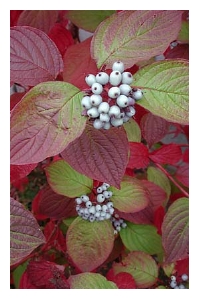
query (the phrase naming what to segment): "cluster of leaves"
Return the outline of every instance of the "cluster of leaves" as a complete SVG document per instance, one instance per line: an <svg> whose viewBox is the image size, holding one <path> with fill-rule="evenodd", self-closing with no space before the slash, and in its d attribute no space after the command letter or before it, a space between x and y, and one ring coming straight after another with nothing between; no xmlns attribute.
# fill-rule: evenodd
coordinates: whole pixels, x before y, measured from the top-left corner
<svg viewBox="0 0 199 299"><path fill-rule="evenodd" d="M11 94L11 254L11 285L15 288L69 288L73 289L152 288L169 288L168 280L171 274L180 275L188 272L188 227L189 223L188 176L188 11L180 11L28 11L11 11L11 85L24 87L24 91ZM100 70L110 70L113 63L118 60L122 61L128 71L134 74L134 80L132 86L142 88L143 98L136 103L136 116L122 127L107 130L95 130L87 117L81 115L81 100L87 87L84 77L89 73L96 74ZM90 195L101 182L107 182L113 194L111 199L117 214L126 221L127 227L116 234L110 220L91 223L77 216L74 198L86 194ZM92 36L81 42L78 37L79 29L89 31ZM159 54L164 56L164 60L156 61ZM176 142L183 136L184 143ZM175 48L169 45L176 40Z"/></svg>

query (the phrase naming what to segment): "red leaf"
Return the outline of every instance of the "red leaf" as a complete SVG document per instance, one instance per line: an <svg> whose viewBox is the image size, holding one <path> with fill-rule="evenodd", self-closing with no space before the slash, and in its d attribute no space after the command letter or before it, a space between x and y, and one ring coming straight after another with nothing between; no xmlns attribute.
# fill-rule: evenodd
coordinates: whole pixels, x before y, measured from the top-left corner
<svg viewBox="0 0 199 299"><path fill-rule="evenodd" d="M76 86L81 89L88 89L88 85L86 84L85 79L86 75L90 73L95 74L98 72L97 65L96 67L96 62L91 58L90 53L90 46L91 38L87 38L84 42L74 45L70 46L67 50L64 56L64 66L63 77L64 81L68 82L75 85Z"/></svg>
<svg viewBox="0 0 199 299"><path fill-rule="evenodd" d="M22 98L26 93L27 92L17 92L13 94L12 94L10 98L10 111L14 108L17 103L20 102L20 101Z"/></svg>
<svg viewBox="0 0 199 299"><path fill-rule="evenodd" d="M24 10L20 16L17 23L18 26L30 26L41 30L45 32L46 33L48 33L57 20L58 18L58 11L56 10Z"/></svg>
<svg viewBox="0 0 199 299"><path fill-rule="evenodd" d="M141 120L144 115L148 113L148 111L143 107L135 103L135 107L136 113L134 117L135 121L140 125Z"/></svg>
<svg viewBox="0 0 199 299"><path fill-rule="evenodd" d="M23 177L25 178L22 178L13 182L12 183L13 186L21 192L22 192L24 191L26 186L29 182L27 177Z"/></svg>
<svg viewBox="0 0 199 299"><path fill-rule="evenodd" d="M52 262L46 261L35 261L31 260L28 265L27 267L27 271L28 277L31 283L37 287L41 289L68 289L69 285L66 278L64 274L64 266L56 264Z"/></svg>
<svg viewBox="0 0 199 299"><path fill-rule="evenodd" d="M141 131L144 139L145 139L149 146L150 147L157 142L158 142L164 137L167 132L169 124L167 121L162 118L158 116L156 116L151 113L146 113L142 118L140 124Z"/></svg>
<svg viewBox="0 0 199 299"><path fill-rule="evenodd" d="M74 200L65 196L57 194L48 186L47 185L44 189L40 190L36 197L34 198L32 206L33 211L36 216L41 217L57 219L61 219L74 216L77 214L75 208Z"/></svg>
<svg viewBox="0 0 199 299"><path fill-rule="evenodd" d="M58 23L56 23L51 29L48 35L54 42L58 48L63 57L66 51L69 47L70 46L74 44L74 41L71 32L68 30L62 25Z"/></svg>
<svg viewBox="0 0 199 299"><path fill-rule="evenodd" d="M172 49L170 49L170 50L166 52L165 57L165 59L174 59L178 58L185 59L189 60L189 45L187 44L178 44L177 46Z"/></svg>
<svg viewBox="0 0 199 299"><path fill-rule="evenodd" d="M10 53L10 59L11 57L10 65L11 69L10 76L11 81L15 82L24 86L32 86L36 85L41 82L55 80L58 74L62 71L63 67L63 63L61 55L53 41L42 31L38 29L30 27L21 26L11 27L11 33L10 44L11 48Z"/></svg>
<svg viewBox="0 0 199 299"><path fill-rule="evenodd" d="M189 149L186 149L184 153L183 154L183 160L185 163L189 163Z"/></svg>
<svg viewBox="0 0 199 299"><path fill-rule="evenodd" d="M113 269L111 268L107 274L106 277L108 280L113 282L117 285L119 289L134 289L136 288L136 284L135 281L130 273L125 272L121 272L115 275Z"/></svg>
<svg viewBox="0 0 199 299"><path fill-rule="evenodd" d="M165 211L163 207L161 206L158 208L157 209L154 214L154 220L153 222L154 224L157 228L158 235L159 234L161 235L162 233L162 229L161 229L163 221L165 215Z"/></svg>
<svg viewBox="0 0 199 299"><path fill-rule="evenodd" d="M182 155L181 149L179 145L175 144L169 144L165 145L161 145L163 146L161 148L156 150L151 153L150 152L149 158L154 162L162 164L171 164L171 165L175 164L181 159Z"/></svg>
<svg viewBox="0 0 199 299"><path fill-rule="evenodd" d="M177 279L182 278L180 277L184 274L187 274L189 277L189 258L187 258L180 260L176 261L176 265L175 267L177 274Z"/></svg>
<svg viewBox="0 0 199 299"><path fill-rule="evenodd" d="M13 182L18 180L26 176L35 168L36 168L37 164L38 163L33 163L35 164L18 165L10 165L10 181Z"/></svg>
<svg viewBox="0 0 199 299"><path fill-rule="evenodd" d="M66 241L64 236L62 232L58 226L52 220L46 224L44 230L44 234L46 238L46 240L49 240L48 242L48 246L49 250L53 248L52 247L58 250L59 251L63 252L65 255L66 249ZM54 234L52 236L52 233L54 230ZM49 239L50 237L50 240Z"/></svg>
<svg viewBox="0 0 199 299"><path fill-rule="evenodd" d="M25 271L22 275L20 280L19 289L39 289L39 287L37 287L33 284L31 282L28 275L27 270L25 270Z"/></svg>
<svg viewBox="0 0 199 299"><path fill-rule="evenodd" d="M187 163L179 167L178 168L175 174L176 179L180 181L184 186L189 187L189 163L188 165Z"/></svg>
<svg viewBox="0 0 199 299"><path fill-rule="evenodd" d="M87 125L82 135L78 138L69 144L69 145L61 154L64 159L77 171L91 178L102 182L106 182L118 188L120 185L121 180L125 172L128 156L128 142L124 128L112 128L106 131L97 130L91 125Z"/></svg>
<svg viewBox="0 0 199 299"><path fill-rule="evenodd" d="M10 27L18 25L17 24L17 22L20 15L23 11L24 10L10 10Z"/></svg>
<svg viewBox="0 0 199 299"><path fill-rule="evenodd" d="M136 142L129 142L130 154L129 161L127 167L130 168L143 168L148 166L149 160L148 156L149 154L148 149L144 144Z"/></svg>

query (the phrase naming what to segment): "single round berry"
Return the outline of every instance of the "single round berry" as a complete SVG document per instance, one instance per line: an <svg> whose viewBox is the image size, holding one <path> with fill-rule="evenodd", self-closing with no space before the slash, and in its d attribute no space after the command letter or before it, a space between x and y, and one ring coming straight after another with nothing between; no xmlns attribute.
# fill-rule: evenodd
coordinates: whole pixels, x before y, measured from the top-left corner
<svg viewBox="0 0 199 299"><path fill-rule="evenodd" d="M101 205L97 204L95 207L95 208L97 212L101 211L102 208Z"/></svg>
<svg viewBox="0 0 199 299"><path fill-rule="evenodd" d="M100 217L100 212L98 211L95 213L95 217L98 218Z"/></svg>
<svg viewBox="0 0 199 299"><path fill-rule="evenodd" d="M101 221L105 220L105 217L104 216L100 216L99 219L99 221Z"/></svg>
<svg viewBox="0 0 199 299"><path fill-rule="evenodd" d="M94 222L95 220L95 216L94 215L90 215L89 220L90 222Z"/></svg>
<svg viewBox="0 0 199 299"><path fill-rule="evenodd" d="M111 218L111 214L110 213L106 213L105 218L107 220Z"/></svg>
<svg viewBox="0 0 199 299"><path fill-rule="evenodd" d="M101 113L107 114L109 111L110 107L108 103L107 102L103 102L99 105L98 110L98 112Z"/></svg>
<svg viewBox="0 0 199 299"><path fill-rule="evenodd" d="M109 212L112 216L114 212L114 208L109 208Z"/></svg>
<svg viewBox="0 0 199 299"><path fill-rule="evenodd" d="M116 118L112 118L111 121L112 126L117 127L124 125L123 124L123 119L122 118L118 119Z"/></svg>
<svg viewBox="0 0 199 299"><path fill-rule="evenodd" d="M92 206L92 202L91 201L87 201L85 205L86 205L87 208L91 208Z"/></svg>
<svg viewBox="0 0 199 299"><path fill-rule="evenodd" d="M176 281L176 276L173 275L170 277L172 281Z"/></svg>
<svg viewBox="0 0 199 299"><path fill-rule="evenodd" d="M100 115L99 114L97 107L93 107L91 108L87 111L87 115L92 118L96 118Z"/></svg>
<svg viewBox="0 0 199 299"><path fill-rule="evenodd" d="M82 199L80 198L76 198L75 200L78 205L80 205L82 203Z"/></svg>
<svg viewBox="0 0 199 299"><path fill-rule="evenodd" d="M185 286L182 284L180 284L179 287L179 289L185 289Z"/></svg>
<svg viewBox="0 0 199 299"><path fill-rule="evenodd" d="M91 206L89 209L89 213L91 214L95 214L96 212L95 206Z"/></svg>
<svg viewBox="0 0 199 299"><path fill-rule="evenodd" d="M113 208L113 203L112 202L108 202L107 205L108 209Z"/></svg>
<svg viewBox="0 0 199 299"><path fill-rule="evenodd" d="M96 82L99 83L103 85L107 84L109 81L109 75L107 73L103 72L99 72L96 76Z"/></svg>
<svg viewBox="0 0 199 299"><path fill-rule="evenodd" d="M109 130L111 126L110 122L105 122L103 126L103 129L108 130Z"/></svg>
<svg viewBox="0 0 199 299"><path fill-rule="evenodd" d="M100 115L100 121L105 122L109 122L110 120L110 116L108 114L102 113Z"/></svg>
<svg viewBox="0 0 199 299"><path fill-rule="evenodd" d="M123 95L129 96L130 93L132 89L130 88L132 87L127 84L122 84L119 86L120 92L120 94Z"/></svg>
<svg viewBox="0 0 199 299"><path fill-rule="evenodd" d="M124 221L121 225L122 228L126 228L127 226L127 225Z"/></svg>
<svg viewBox="0 0 199 299"><path fill-rule="evenodd" d="M116 86L120 84L122 79L122 75L121 72L117 71L112 71L110 75L109 81L111 85Z"/></svg>
<svg viewBox="0 0 199 299"><path fill-rule="evenodd" d="M121 225L124 221L124 220L120 218L119 221Z"/></svg>
<svg viewBox="0 0 199 299"><path fill-rule="evenodd" d="M110 117L113 116L117 117L120 113L120 108L116 105L114 105L110 107L109 114Z"/></svg>
<svg viewBox="0 0 199 299"><path fill-rule="evenodd" d="M122 112L117 116L114 118L120 119L118 118L123 119L125 115L125 114L126 113Z"/></svg>
<svg viewBox="0 0 199 299"><path fill-rule="evenodd" d="M97 193L102 193L103 191L103 190L102 186L101 186L97 188Z"/></svg>
<svg viewBox="0 0 199 299"><path fill-rule="evenodd" d="M130 107L131 105L132 107L135 103L136 102L134 98L130 97L128 97Z"/></svg>
<svg viewBox="0 0 199 299"><path fill-rule="evenodd" d="M123 118L123 123L125 123L129 121L130 117L129 118L126 114Z"/></svg>
<svg viewBox="0 0 199 299"><path fill-rule="evenodd" d="M100 129L103 128L103 124L101 120L99 119L95 119L93 123L93 127L96 129Z"/></svg>
<svg viewBox="0 0 199 299"><path fill-rule="evenodd" d="M133 106L129 106L128 109L127 113L126 111L126 116L131 117L135 115L136 111L134 107Z"/></svg>
<svg viewBox="0 0 199 299"><path fill-rule="evenodd" d="M107 190L103 192L103 194L106 199L111 198L113 193L111 192L113 191L107 191Z"/></svg>
<svg viewBox="0 0 199 299"><path fill-rule="evenodd" d="M104 202L105 198L106 197L102 194L98 194L97 197L97 202L100 203Z"/></svg>
<svg viewBox="0 0 199 299"><path fill-rule="evenodd" d="M100 214L101 217L105 217L106 213L107 212L101 211Z"/></svg>
<svg viewBox="0 0 199 299"><path fill-rule="evenodd" d="M89 197L87 195L83 195L79 198L81 198L83 202L85 202L89 201Z"/></svg>
<svg viewBox="0 0 199 299"><path fill-rule="evenodd" d="M115 228L118 227L120 227L120 222L117 220L115 220L113 224L114 224Z"/></svg>
<svg viewBox="0 0 199 299"><path fill-rule="evenodd" d="M107 205L103 205L102 207L102 211L105 212L107 212L108 208Z"/></svg>
<svg viewBox="0 0 199 299"><path fill-rule="evenodd" d="M84 215L84 208L81 208L78 212L79 215L82 216Z"/></svg>
<svg viewBox="0 0 199 299"><path fill-rule="evenodd" d="M76 207L76 211L79 212L80 208L80 206L78 204Z"/></svg>
<svg viewBox="0 0 199 299"><path fill-rule="evenodd" d="M89 217L90 214L88 208L84 208L84 215L87 217Z"/></svg>
<svg viewBox="0 0 199 299"><path fill-rule="evenodd" d="M171 281L170 284L171 288L173 288L177 286L177 282L175 281Z"/></svg>
<svg viewBox="0 0 199 299"><path fill-rule="evenodd" d="M115 87L111 87L108 92L108 96L111 98L115 99L116 98L120 95L120 88L118 87L113 86Z"/></svg>
<svg viewBox="0 0 199 299"><path fill-rule="evenodd" d="M113 63L112 68L113 71L119 71L121 74L124 70L124 66L123 62L119 61L117 61Z"/></svg>
<svg viewBox="0 0 199 299"><path fill-rule="evenodd" d="M133 81L133 77L131 73L129 72L123 72L122 75L122 84L129 84L130 85Z"/></svg>
<svg viewBox="0 0 199 299"><path fill-rule="evenodd" d="M91 94L90 101L91 105L94 106L99 106L102 102L102 97L100 95L94 94L92 96Z"/></svg>
<svg viewBox="0 0 199 299"><path fill-rule="evenodd" d="M132 96L136 101L139 100L143 97L143 93L140 89L136 89L138 90L132 92Z"/></svg>
<svg viewBox="0 0 199 299"><path fill-rule="evenodd" d="M88 74L85 78L85 80L88 86L92 86L92 83L93 85L96 81L96 79L95 75L92 74Z"/></svg>
<svg viewBox="0 0 199 299"><path fill-rule="evenodd" d="M93 93L97 95L101 94L103 90L103 86L99 83L95 82L97 83L93 83L91 89Z"/></svg>
<svg viewBox="0 0 199 299"><path fill-rule="evenodd" d="M120 95L117 99L116 101L118 106L122 108L127 107L129 103L128 97L124 95Z"/></svg>
<svg viewBox="0 0 199 299"><path fill-rule="evenodd" d="M183 274L181 277L183 281L187 281L188 279L188 275L187 274Z"/></svg>
<svg viewBox="0 0 199 299"><path fill-rule="evenodd" d="M110 186L111 185L107 183L103 183L102 186L107 188L107 190Z"/></svg>
<svg viewBox="0 0 199 299"><path fill-rule="evenodd" d="M88 96L86 96L82 98L81 103L82 107L86 109L90 109L92 106L92 104L90 102L90 97Z"/></svg>

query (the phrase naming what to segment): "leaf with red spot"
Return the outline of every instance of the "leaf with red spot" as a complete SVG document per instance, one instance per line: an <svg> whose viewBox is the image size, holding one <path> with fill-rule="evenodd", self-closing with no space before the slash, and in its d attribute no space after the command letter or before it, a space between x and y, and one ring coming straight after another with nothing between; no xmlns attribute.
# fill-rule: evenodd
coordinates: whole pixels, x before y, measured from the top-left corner
<svg viewBox="0 0 199 299"><path fill-rule="evenodd" d="M77 214L75 208L75 204L74 200L65 196L56 193L48 186L46 186L46 187L39 191L39 192L34 199L32 205L33 212L35 215L35 217L39 217L43 216L42 219L48 218L57 219L61 219L74 216Z"/></svg>
<svg viewBox="0 0 199 299"><path fill-rule="evenodd" d="M175 178L184 185L184 186L189 187L189 164L187 163L184 164L178 167L176 172L175 174Z"/></svg>
<svg viewBox="0 0 199 299"><path fill-rule="evenodd" d="M11 228L10 237L10 241L11 245L10 253L11 265L15 264L21 261L26 257L35 249L40 245L46 242L45 238L37 222L32 213L25 209L25 208L22 204L11 198L11 203L10 212L11 216L10 223Z"/></svg>
<svg viewBox="0 0 199 299"><path fill-rule="evenodd" d="M68 48L72 45L74 44L74 40L70 31L65 28L62 24L58 23L56 23L51 29L48 35L54 42L58 48L60 52L62 55L63 56ZM77 86L76 83L75 85Z"/></svg>
<svg viewBox="0 0 199 299"><path fill-rule="evenodd" d="M69 285L66 278L64 274L64 267L63 265L59 265L52 262L46 261L37 261L31 260L28 265L27 268L27 274L28 278L30 281L30 283L41 289L68 289Z"/></svg>
<svg viewBox="0 0 199 299"><path fill-rule="evenodd" d="M85 81L85 77L90 73L95 74L99 71L96 65L96 62L91 58L90 53L90 46L91 38L87 38L84 42L70 46L66 51L63 59L64 61L63 80L70 83L75 85L76 86L81 89L88 89L88 85Z"/></svg>
<svg viewBox="0 0 199 299"><path fill-rule="evenodd" d="M26 176L35 168L36 168L37 164L38 163L33 163L35 164L19 165L10 165L10 181L12 182L20 179Z"/></svg>
<svg viewBox="0 0 199 299"><path fill-rule="evenodd" d="M119 289L136 289L136 285L135 281L130 273L125 272L121 272L115 275L113 269L111 268L108 272L106 276L106 278L110 281L115 282Z"/></svg>
<svg viewBox="0 0 199 299"><path fill-rule="evenodd" d="M81 116L82 107L81 104L82 92L77 88L69 83L61 82L44 82L32 88L15 107L12 111L11 116L11 121L10 125L11 129L11 164L25 164L34 163L42 161L48 157L56 155L62 151L69 143L81 135L86 124L86 118Z"/></svg>
<svg viewBox="0 0 199 299"><path fill-rule="evenodd" d="M69 144L66 148L61 154L64 160L65 160L77 171L93 179L97 180L101 182L106 182L118 188L120 187L120 183L125 172L126 167L128 159L128 140L124 128L112 128L109 130L97 130L90 124L88 124L85 129L81 136Z"/></svg>
<svg viewBox="0 0 199 299"><path fill-rule="evenodd" d="M127 167L130 168L143 168L147 167L147 166L149 162L149 153L148 149L144 144L137 142L129 142L130 154L129 161Z"/></svg>
<svg viewBox="0 0 199 299"><path fill-rule="evenodd" d="M143 138L145 139L149 147L150 147L157 142L158 142L164 137L167 132L169 125L169 123L164 119L151 113L146 113L141 119L140 126Z"/></svg>
<svg viewBox="0 0 199 299"><path fill-rule="evenodd" d="M173 165L175 164L181 159L182 155L181 148L179 145L170 143L171 144L162 145L161 148L158 149L149 154L149 157L153 162L163 164L169 164Z"/></svg>
<svg viewBox="0 0 199 299"><path fill-rule="evenodd" d="M10 48L11 46L10 55L10 80L19 84L23 86L34 86L42 82L55 80L57 76L63 69L63 63L61 55L53 41L42 31L36 28L21 26L11 27Z"/></svg>
<svg viewBox="0 0 199 299"><path fill-rule="evenodd" d="M56 22L58 18L58 14L59 14L58 10L24 10L20 15L18 19L17 25L20 26L28 26L36 28L41 30L45 32L46 33L50 32L49 31Z"/></svg>

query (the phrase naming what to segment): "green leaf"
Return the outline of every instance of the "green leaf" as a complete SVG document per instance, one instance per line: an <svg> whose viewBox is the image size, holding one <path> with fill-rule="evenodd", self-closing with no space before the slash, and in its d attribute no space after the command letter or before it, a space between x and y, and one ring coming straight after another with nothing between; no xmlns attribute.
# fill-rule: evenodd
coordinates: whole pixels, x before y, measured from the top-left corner
<svg viewBox="0 0 199 299"><path fill-rule="evenodd" d="M112 250L114 245L114 232L112 224L109 220L100 222L96 221L92 223L81 218L77 217L72 223L67 231L66 238L67 252L74 263L82 272L89 272L93 270L105 262Z"/></svg>
<svg viewBox="0 0 199 299"><path fill-rule="evenodd" d="M164 204L167 202L170 196L171 192L171 187L170 182L167 176L159 169L155 167L151 166L149 166L147 170L147 179L152 182L159 186L166 192L167 196L167 198Z"/></svg>
<svg viewBox="0 0 199 299"><path fill-rule="evenodd" d="M125 130L127 134L128 141L131 142L141 142L141 132L140 128L138 124L135 120L131 119L129 119L131 120L123 124Z"/></svg>
<svg viewBox="0 0 199 299"><path fill-rule="evenodd" d="M189 202L188 198L180 198L175 201L169 208L164 218L162 226L162 236L163 246L165 250L166 258L165 262L170 263L187 257L189 249Z"/></svg>
<svg viewBox="0 0 199 299"><path fill-rule="evenodd" d="M130 177L125 176L122 181L121 184L121 189L119 190L113 187L109 189L113 192L113 196L111 197L111 201L113 202L115 209L116 207L119 211L128 213L137 212L143 209L148 205L149 201L149 195L148 191L138 179Z"/></svg>
<svg viewBox="0 0 199 299"><path fill-rule="evenodd" d="M71 10L66 13L67 20L68 19L78 27L91 32L94 32L98 25L105 19L116 12L115 10Z"/></svg>
<svg viewBox="0 0 199 299"><path fill-rule="evenodd" d="M166 61L157 62L149 65L141 69L134 75L134 79L133 86L141 88L144 94L143 98L139 101L137 103L148 110L152 113L165 119L169 121L179 123L186 126L189 122L189 71L188 62L185 60L164 60Z"/></svg>
<svg viewBox="0 0 199 299"><path fill-rule="evenodd" d="M93 181L89 178L84 175L79 173L73 169L70 165L63 160L59 160L54 162L53 162L48 166L45 169L47 177L48 182L50 186L56 193L67 196L72 198L80 196L84 194L90 193L93 185Z"/></svg>
<svg viewBox="0 0 199 299"><path fill-rule="evenodd" d="M72 275L70 276L68 280L71 289L117 289L117 288L116 284L112 282L107 280L105 277L100 274L96 273L80 273L82 274Z"/></svg>
<svg viewBox="0 0 199 299"><path fill-rule="evenodd" d="M121 230L120 233L121 238L126 248L130 250L131 251L142 251L151 255L163 253L162 243L161 236L157 233L157 229L153 225L137 224L132 223L126 221L127 225L127 227L126 228Z"/></svg>
<svg viewBox="0 0 199 299"><path fill-rule="evenodd" d="M96 60L98 68L102 67L105 64L107 68L111 68L113 63L118 60L122 60L126 68L128 68L140 61L146 60L165 51L170 43L171 42L176 39L181 26L181 18L182 12L178 11L146 10L138 10L136 11L126 10L113 15L108 18L101 23L96 30L92 39L91 46L91 55Z"/></svg>
<svg viewBox="0 0 199 299"><path fill-rule="evenodd" d="M33 87L12 110L10 128L11 126L11 164L18 164L16 165L35 163L42 161L48 157L59 154L67 145L81 135L85 127L87 118L80 115L82 111L81 100L83 94L80 90L71 84L64 82L45 82Z"/></svg>
<svg viewBox="0 0 199 299"><path fill-rule="evenodd" d="M183 43L189 43L189 22L185 21L182 21L181 29L177 38L177 40Z"/></svg>
<svg viewBox="0 0 199 299"><path fill-rule="evenodd" d="M155 284L157 280L158 276L158 267L154 259L149 255L143 252L139 251L134 251L132 252L131 252L123 259L121 263L115 263L113 266L114 273L117 274L121 272L125 272L130 273L133 277L135 281L138 288L148 288Z"/></svg>

